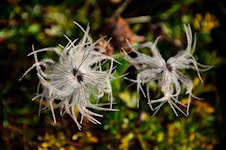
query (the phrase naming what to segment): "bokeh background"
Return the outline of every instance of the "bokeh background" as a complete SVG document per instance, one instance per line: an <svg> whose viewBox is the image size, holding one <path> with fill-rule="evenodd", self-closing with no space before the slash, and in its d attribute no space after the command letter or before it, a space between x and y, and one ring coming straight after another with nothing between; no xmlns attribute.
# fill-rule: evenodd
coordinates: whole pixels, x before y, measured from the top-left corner
<svg viewBox="0 0 226 150"><path fill-rule="evenodd" d="M145 150L178 149L182 150L203 149L226 149L226 98L225 94L226 84L225 62L226 54L226 3L222 0L173 0L169 1L161 0L156 1L144 0L128 0L124 3L120 0L67 0L63 1L57 0L52 1L36 0L8 0L0 2L0 64L1 68L0 75L0 114L2 121L0 126L1 136L0 149L32 149L47 150L51 149L70 150L82 149L89 150L94 149L98 150L111 149L134 150L141 149ZM136 78L137 71L118 55L121 47L125 46L125 37L134 45L147 41L152 41L161 34L161 39L158 45L163 57L167 58L173 55L179 50L185 48L186 44L185 34L183 30L183 23L191 24L193 30L197 35L197 46L194 56L201 63L215 66L211 70L201 73L205 83L200 82L195 72L188 70L183 72L194 81L194 94L205 99L204 101L192 100L190 112L190 116L186 117L180 114L177 118L168 104L162 107L155 117L150 117L153 113L147 104L147 100L141 99L139 108L136 108L136 85L127 86L132 83L121 78L112 82L115 100L114 108L119 108L120 112L98 112L103 114L104 118L98 118L103 125L95 125L85 119L82 125L83 129L79 131L76 125L68 115L61 116L56 108L57 123L54 124L50 112L42 111L41 116L38 115L39 102L30 100L34 97L38 81L35 70L32 70L21 82L17 81L22 75L34 62L33 57L26 57L31 51L32 43L36 49L55 46L59 44L66 45L67 41L63 34L72 39L81 38L83 34L73 21L77 22L85 28L88 23L91 27L90 35L96 40L103 35L107 41L112 36L111 47L105 52L109 55L116 54L117 58L123 65L117 65L115 76L118 76L130 71L129 78ZM159 92L153 83L150 93L154 99ZM43 53L39 58L54 57L51 53ZM182 100L186 101L186 95L181 95Z"/></svg>

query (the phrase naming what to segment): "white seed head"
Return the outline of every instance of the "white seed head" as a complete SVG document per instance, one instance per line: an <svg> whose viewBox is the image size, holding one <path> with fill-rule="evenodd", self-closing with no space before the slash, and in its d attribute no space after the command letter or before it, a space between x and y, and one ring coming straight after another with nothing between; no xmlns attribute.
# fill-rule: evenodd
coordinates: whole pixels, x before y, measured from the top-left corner
<svg viewBox="0 0 226 150"><path fill-rule="evenodd" d="M168 102L175 114L178 116L176 109L178 110L186 116L189 115L189 109L190 105L191 97L198 99L200 99L192 94L192 90L193 86L192 80L187 77L178 70L185 69L192 69L196 71L200 80L202 81L199 71L206 71L213 67L212 66L202 65L196 61L193 55L195 49L196 41L196 35L193 39L191 28L190 25L184 25L186 35L187 39L187 48L178 52L174 57L170 57L167 61L164 60L156 46L158 41L160 37L157 38L154 43L148 42L142 45L142 47L147 47L151 49L152 56L147 55L139 52L133 48L133 52L137 54L137 57L133 58L128 55L124 50L123 53L126 59L140 71L137 76L136 80L127 79L133 82L137 83L138 101L139 103L140 95L140 90L145 97L147 97L150 108L154 111L154 116L158 111L162 105ZM163 94L163 97L155 100L150 99L149 92L149 82L153 80L157 81L160 88ZM187 105L185 105L179 101L179 94L181 93L182 85L185 85L186 89L186 94L188 94L188 101ZM186 108L187 110L185 113L178 105ZM142 85L146 84L146 92L143 91ZM153 108L154 102L160 104Z"/></svg>
<svg viewBox="0 0 226 150"><path fill-rule="evenodd" d="M37 75L42 86L42 92L38 84L37 96L33 99L39 99L41 104L43 100L47 100L47 106L43 109L51 110L52 112L54 122L56 122L55 114L54 113L54 109L61 108L61 116L66 112L71 116L76 123L79 129L81 129L81 124L84 117L96 124L96 123L100 124L100 122L94 118L95 116L102 117L102 115L93 112L88 109L110 110L113 111L112 106L113 98L112 94L111 81L115 77L112 75L113 65L114 59L113 58L100 53L104 47L97 46L98 40L94 43L92 39L88 34L90 29L89 25L85 31L78 23L74 22L84 32L84 36L80 41L76 40L72 41L66 36L69 42L65 47L61 46L64 50L62 52L56 48L47 48L36 50L32 47L33 52L28 55L34 55L35 62L24 74L21 78L23 78L31 69L36 68L37 72ZM51 59L38 60L37 55L40 52L44 52L46 51L53 51L59 56L59 60L55 62ZM108 98L110 102L110 108L106 108L100 107L102 105L98 103L99 99L105 95L105 94L109 94ZM103 70L102 63L108 60L110 61L110 66L108 70ZM79 111L82 117L80 123L77 120L75 113L75 108ZM94 97L96 100L96 104L90 103L90 97Z"/></svg>

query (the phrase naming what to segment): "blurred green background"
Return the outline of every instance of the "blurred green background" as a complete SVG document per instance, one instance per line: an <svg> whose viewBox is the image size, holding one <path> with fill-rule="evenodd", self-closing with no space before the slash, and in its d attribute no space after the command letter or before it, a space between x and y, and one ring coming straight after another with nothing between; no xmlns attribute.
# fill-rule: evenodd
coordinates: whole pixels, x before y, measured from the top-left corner
<svg viewBox="0 0 226 150"><path fill-rule="evenodd" d="M63 1L57 0L53 1L23 0L9 0L0 2L0 54L1 78L0 87L1 113L2 123L0 127L1 131L1 141L0 148L5 149L32 149L46 150L50 149L71 150L81 149L90 150L120 149L125 150L129 149L134 150L141 149L146 150L177 149L181 150L204 149L226 149L226 98L225 93L226 85L225 72L226 42L224 37L226 33L226 3L219 0L174 0L170 1L160 0L156 1L144 0L135 0L127 1L127 6L120 14L124 21L130 23L123 26L122 22L114 21L113 17L116 11L122 4L123 0L67 0ZM194 80L194 94L205 99L204 101L192 100L189 118L180 114L177 118L167 104L152 118L150 117L153 113L147 104L147 100L143 98L140 102L140 107L136 109L136 85L128 86L131 82L119 79L112 82L116 104L113 106L121 110L117 112L100 112L105 116L99 119L103 125L95 125L85 119L82 125L83 129L79 131L76 125L68 115L60 116L58 110L54 110L57 117L57 123L53 124L51 113L42 111L41 116L38 116L39 101L31 101L36 91L38 80L34 69L21 82L17 81L22 75L34 62L33 57L26 57L31 51L32 43L36 49L55 46L59 44L66 45L67 41L63 34L72 39L81 38L83 33L72 21L76 21L84 27L91 25L91 35L95 41L102 35L109 39L115 31L117 34L115 38L126 37L134 44L147 41L152 41L161 34L162 39L159 43L158 47L165 58L172 56L179 50L186 46L186 40L183 28L183 23L190 23L193 30L197 35L197 47L194 55L200 63L216 66L207 72L201 73L205 83L199 81L195 72L189 70L184 73ZM129 71L131 79L136 77L137 71L119 56L115 58L124 65L117 65L115 76L117 76ZM122 43L111 43L114 48L114 54L119 54ZM156 85L153 85L150 92L153 97L157 94ZM40 55L40 58L53 57L48 53ZM182 101L186 99L186 95L182 95ZM138 20L144 15L146 19Z"/></svg>

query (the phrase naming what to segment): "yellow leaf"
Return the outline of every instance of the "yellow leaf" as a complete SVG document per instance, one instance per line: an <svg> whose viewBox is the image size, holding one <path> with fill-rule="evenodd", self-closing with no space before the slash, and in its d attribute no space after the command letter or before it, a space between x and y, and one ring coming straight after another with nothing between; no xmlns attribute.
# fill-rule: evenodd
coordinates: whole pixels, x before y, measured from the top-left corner
<svg viewBox="0 0 226 150"><path fill-rule="evenodd" d="M157 138L158 143L159 142L163 141L164 137L164 133L163 132L159 132L161 133L158 133Z"/></svg>
<svg viewBox="0 0 226 150"><path fill-rule="evenodd" d="M91 133L92 132L88 132L86 133L88 138L90 142L95 143L99 142L98 141L98 138L94 137Z"/></svg>
<svg viewBox="0 0 226 150"><path fill-rule="evenodd" d="M82 132L78 132L80 133L77 133L72 136L72 140L77 140L78 138L83 136L84 134Z"/></svg>
<svg viewBox="0 0 226 150"><path fill-rule="evenodd" d="M192 141L195 139L195 133L191 133L193 134L190 134L189 138L191 142Z"/></svg>
<svg viewBox="0 0 226 150"><path fill-rule="evenodd" d="M128 107L131 108L136 108L137 106L137 96L136 92L133 92L132 94L127 90L125 90L125 91L119 94L119 98L124 102L125 102Z"/></svg>
<svg viewBox="0 0 226 150"><path fill-rule="evenodd" d="M45 142L43 143L42 144L43 149L44 148L51 147L51 145L49 143Z"/></svg>

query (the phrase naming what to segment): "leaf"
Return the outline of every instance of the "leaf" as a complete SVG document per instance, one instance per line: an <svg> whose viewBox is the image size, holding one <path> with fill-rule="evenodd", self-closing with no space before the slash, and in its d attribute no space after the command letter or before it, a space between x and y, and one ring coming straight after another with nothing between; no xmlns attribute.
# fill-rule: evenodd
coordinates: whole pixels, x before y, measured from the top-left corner
<svg viewBox="0 0 226 150"><path fill-rule="evenodd" d="M125 91L119 94L119 98L124 102L126 103L127 107L132 108L136 108L137 106L137 96L136 92L133 92L132 94L127 90L125 90Z"/></svg>

